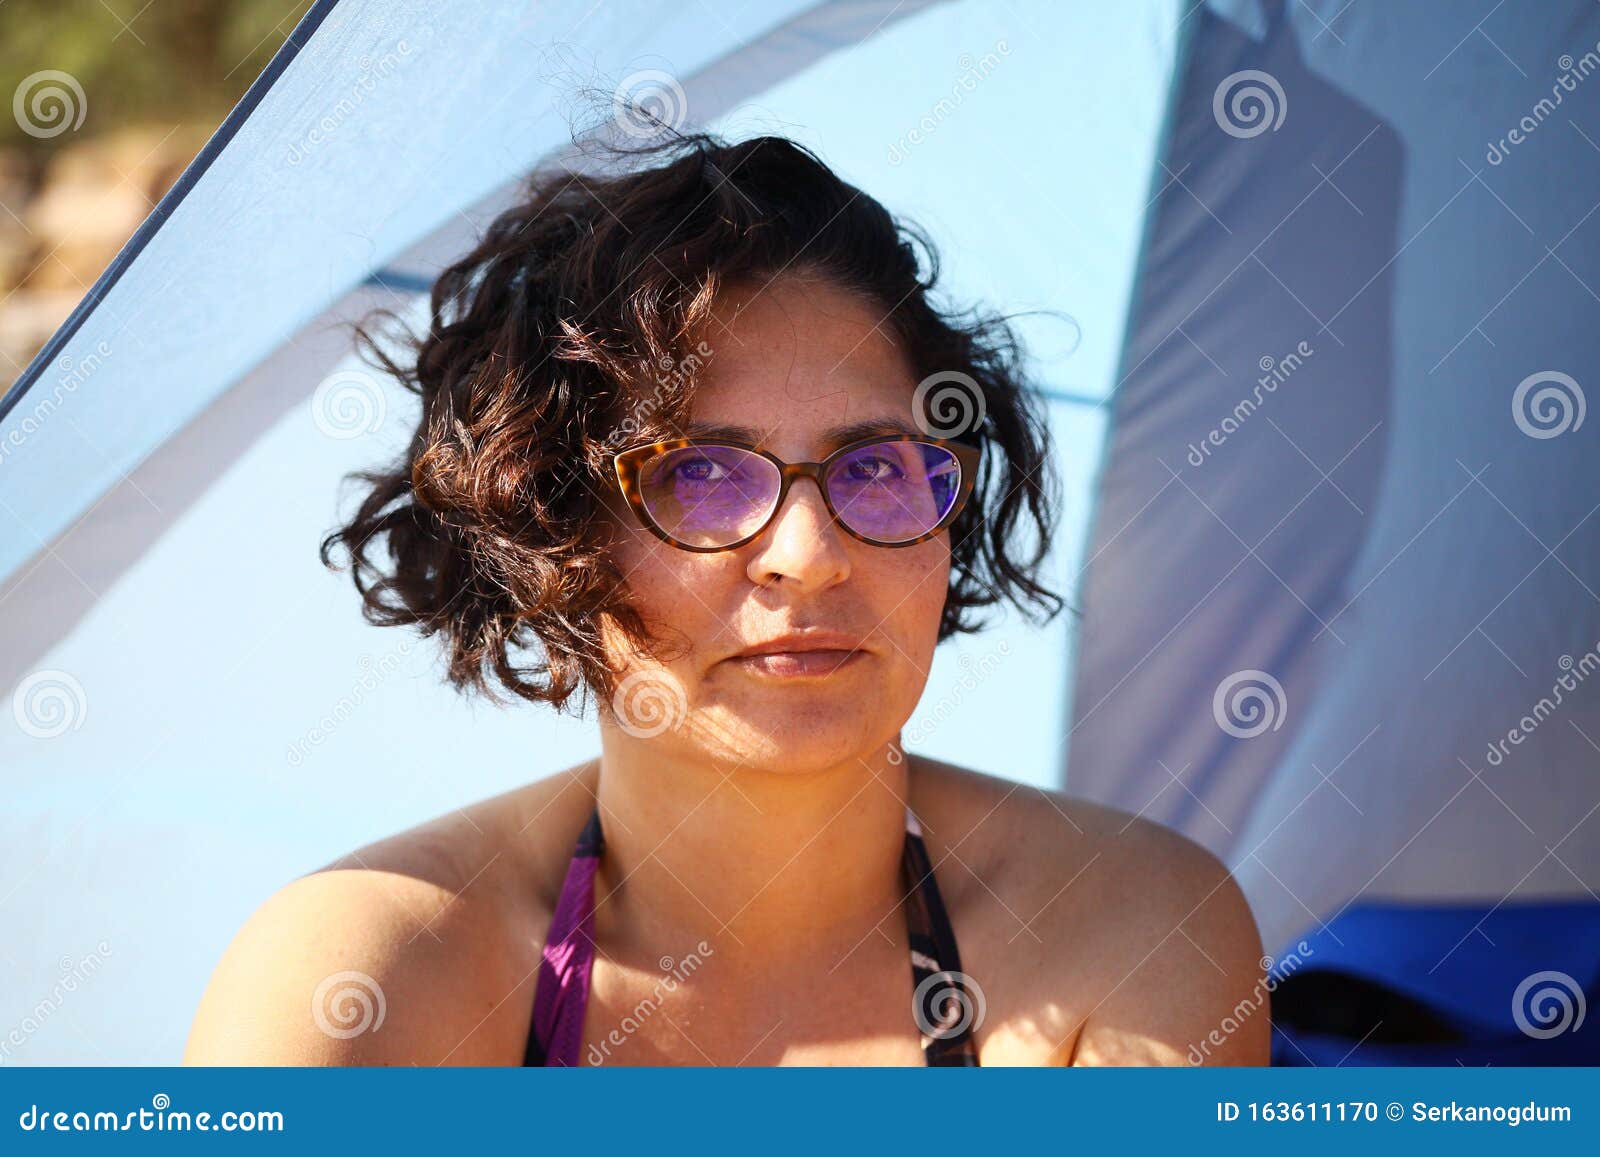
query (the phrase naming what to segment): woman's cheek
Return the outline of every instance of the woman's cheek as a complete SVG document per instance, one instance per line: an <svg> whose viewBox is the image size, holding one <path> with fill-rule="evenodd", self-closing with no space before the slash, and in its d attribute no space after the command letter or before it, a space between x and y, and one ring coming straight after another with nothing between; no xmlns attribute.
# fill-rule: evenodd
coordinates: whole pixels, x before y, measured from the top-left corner
<svg viewBox="0 0 1600 1157"><path fill-rule="evenodd" d="M889 618L879 625L879 630L892 636L897 644L891 654L903 661L909 658L925 674L931 664L949 585L950 567L948 547L936 539L914 547L884 552L898 556L877 570L876 582L880 585L872 600L889 614Z"/></svg>

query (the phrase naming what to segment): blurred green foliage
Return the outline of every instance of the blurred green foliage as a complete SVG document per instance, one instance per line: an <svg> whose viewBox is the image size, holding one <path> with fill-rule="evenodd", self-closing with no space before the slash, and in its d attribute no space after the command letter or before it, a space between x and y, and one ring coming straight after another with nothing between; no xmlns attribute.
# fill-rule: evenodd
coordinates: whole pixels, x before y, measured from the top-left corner
<svg viewBox="0 0 1600 1157"><path fill-rule="evenodd" d="M205 121L215 125L244 93L310 6L307 0L0 0L0 146L43 155L74 137L98 134L128 123ZM19 86L28 77L45 69L68 72L85 91L87 113L78 132L43 139L24 133L11 109Z"/></svg>

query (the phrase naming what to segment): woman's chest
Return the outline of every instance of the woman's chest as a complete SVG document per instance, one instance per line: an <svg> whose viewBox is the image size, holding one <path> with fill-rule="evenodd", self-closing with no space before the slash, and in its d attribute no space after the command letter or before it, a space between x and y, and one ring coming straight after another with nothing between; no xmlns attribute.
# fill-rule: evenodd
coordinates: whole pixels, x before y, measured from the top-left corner
<svg viewBox="0 0 1600 1157"><path fill-rule="evenodd" d="M732 1066L818 1065L922 1065L921 1038L913 1015L910 961L867 952L860 961L840 962L822 958L758 970L711 952L694 952L680 957L662 956L643 966L605 959L594 960L583 1024L582 1064L590 1065L699 1065Z"/></svg>
<svg viewBox="0 0 1600 1157"><path fill-rule="evenodd" d="M882 947L848 964L819 958L812 966L751 973L730 964L721 976L714 953L659 958L652 969L597 958L592 967L581 1037L580 1064L636 1066L925 1066L925 1043L969 1033L983 1065L1051 1065L1070 1051L1070 1034L1063 1039L1059 1017L1018 1014L1018 986L1008 977L996 977L986 990L969 976L959 988L942 976L919 983L907 954Z"/></svg>

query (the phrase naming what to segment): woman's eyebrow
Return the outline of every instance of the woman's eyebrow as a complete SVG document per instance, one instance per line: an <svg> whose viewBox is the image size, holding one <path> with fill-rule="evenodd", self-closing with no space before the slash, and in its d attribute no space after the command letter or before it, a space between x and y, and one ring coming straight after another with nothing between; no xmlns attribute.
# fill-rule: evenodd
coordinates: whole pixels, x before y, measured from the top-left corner
<svg viewBox="0 0 1600 1157"><path fill-rule="evenodd" d="M921 435L919 431L906 421L896 418L876 418L833 427L823 431L822 436L825 444L835 447L874 436L892 434ZM740 441L759 445L766 436L763 432L751 427L704 422L691 422L684 428L687 437Z"/></svg>
<svg viewBox="0 0 1600 1157"><path fill-rule="evenodd" d="M922 432L903 419L893 418L879 418L866 420L846 425L834 427L824 433L824 438L828 445L836 446L871 437L890 434L902 434L921 436Z"/></svg>

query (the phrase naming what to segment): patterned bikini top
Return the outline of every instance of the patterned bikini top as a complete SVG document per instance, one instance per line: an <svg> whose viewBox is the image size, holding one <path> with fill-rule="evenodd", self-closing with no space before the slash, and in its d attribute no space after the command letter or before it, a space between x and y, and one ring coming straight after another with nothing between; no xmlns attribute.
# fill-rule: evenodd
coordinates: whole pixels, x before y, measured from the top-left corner
<svg viewBox="0 0 1600 1157"><path fill-rule="evenodd" d="M977 1009L961 966L959 952L916 816L906 807L902 870L909 938L912 992L911 1011L920 1035L925 1063L930 1066L977 1066L979 1062L972 1032ZM523 1064L531 1066L578 1066L594 953L595 874L604 851L604 839L598 806L579 836L548 931L537 978L531 1028Z"/></svg>

